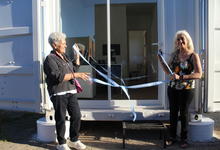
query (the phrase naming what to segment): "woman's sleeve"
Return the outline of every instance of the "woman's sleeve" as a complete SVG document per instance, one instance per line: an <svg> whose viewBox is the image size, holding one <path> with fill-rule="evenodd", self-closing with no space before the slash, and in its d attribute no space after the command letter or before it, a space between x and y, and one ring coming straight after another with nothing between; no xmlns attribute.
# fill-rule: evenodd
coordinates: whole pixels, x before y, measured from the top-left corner
<svg viewBox="0 0 220 150"><path fill-rule="evenodd" d="M71 61L73 65L73 70L74 72L78 72L80 65L77 65L76 62L76 58L74 54L73 59L70 59L70 56L66 54L64 54L65 56L68 60L69 61Z"/></svg>
<svg viewBox="0 0 220 150"><path fill-rule="evenodd" d="M78 65L75 63L73 63L73 68L74 72L78 72L80 65Z"/></svg>
<svg viewBox="0 0 220 150"><path fill-rule="evenodd" d="M48 79L49 77L50 81L56 82L54 83L59 83L63 81L64 80L64 76L65 76L64 72L60 70L56 62L52 57L49 56L45 59L44 64L44 71L47 76Z"/></svg>

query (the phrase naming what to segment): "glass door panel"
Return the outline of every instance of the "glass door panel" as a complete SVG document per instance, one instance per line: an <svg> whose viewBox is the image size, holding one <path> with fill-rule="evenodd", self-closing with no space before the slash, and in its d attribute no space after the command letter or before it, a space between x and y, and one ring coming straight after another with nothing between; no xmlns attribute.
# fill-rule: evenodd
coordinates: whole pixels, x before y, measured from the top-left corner
<svg viewBox="0 0 220 150"><path fill-rule="evenodd" d="M95 64L97 69L105 75L107 76L107 54L107 8L106 3L104 4L100 4L98 3L94 5L95 17L95 31L96 49L95 60L97 63ZM94 98L94 99L107 100L108 98L108 86L101 84L96 84L96 95ZM108 81L96 72L96 78L105 82L107 82Z"/></svg>
<svg viewBox="0 0 220 150"><path fill-rule="evenodd" d="M111 3L111 45L113 45L112 52L112 58L111 62L113 67L117 69L119 75L117 78L121 78L124 80L115 80L119 83L127 86L140 84L157 81L158 79L157 47L152 46L152 42L153 43L157 42L157 7L156 3L135 3L131 3L125 0L122 3L118 4ZM150 88L131 89L127 89L131 99L136 100L158 100L158 87L148 87ZM128 99L127 98L123 91L119 88L112 88L112 100L124 99ZM114 47L114 45L118 45L118 47Z"/></svg>
<svg viewBox="0 0 220 150"><path fill-rule="evenodd" d="M155 3L143 3L138 3L134 0L118 0L116 1L112 1L111 6L111 44L110 42L111 50L111 67L112 79L119 84L124 85L131 85L142 84L148 82L157 81L158 79L157 49L151 43L157 43L157 4ZM107 67L107 13L106 0L77 0L73 1L61 1L62 31L67 34L67 53L73 56L72 47L73 43L81 43L85 49L81 52L89 62L100 71L107 75L106 71ZM79 94L79 99L83 99L108 100L108 86L94 83L89 85L83 81L80 81L84 89L83 93ZM138 100L147 100L158 99L158 87L149 87L151 88L133 89L128 89L131 99ZM103 81L108 82L85 62L81 59L81 71L85 72L89 70L94 78L97 78ZM127 98L121 88L111 88L111 95L113 100L126 100Z"/></svg>
<svg viewBox="0 0 220 150"><path fill-rule="evenodd" d="M89 0L76 0L72 1L60 1L61 5L62 30L62 31L67 34L67 53L72 59L74 56L74 52L72 49L72 45L75 43L81 43L81 51L86 60L90 62L94 67L105 74L107 74L104 68L106 68L107 58L106 43L107 45L107 29L106 1L94 0L93 1ZM107 86L95 83L89 84L84 81L78 80L83 87L84 91L78 94L78 98L83 100L84 99L88 100L89 99L103 100L107 100L108 98ZM107 81L102 77L90 66L81 58L81 65L79 71L86 72L90 72L93 78L97 78L103 81Z"/></svg>

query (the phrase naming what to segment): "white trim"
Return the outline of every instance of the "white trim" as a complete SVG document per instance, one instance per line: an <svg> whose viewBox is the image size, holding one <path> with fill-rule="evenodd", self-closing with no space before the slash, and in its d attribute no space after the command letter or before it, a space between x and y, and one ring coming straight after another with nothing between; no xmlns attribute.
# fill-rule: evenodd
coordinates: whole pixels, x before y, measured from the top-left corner
<svg viewBox="0 0 220 150"><path fill-rule="evenodd" d="M220 6L218 0L214 0L212 1L208 1L208 43L208 85L208 111L220 111L220 100L218 96L216 88L214 91L213 89L214 85L215 87L217 83L220 70L220 64L218 63L217 56L215 56L217 52L216 51L218 50L216 46L219 45L215 42L218 42L219 35L216 33L220 32L218 31L218 27L215 27L218 25L219 21L217 17L217 12L218 14L217 8L218 10Z"/></svg>
<svg viewBox="0 0 220 150"><path fill-rule="evenodd" d="M33 30L32 28L33 36L33 45L34 57L36 60L40 60L41 44L42 44L40 38L41 40L41 29L40 12L40 8L39 1L37 0L32 0L32 16L33 18L32 20L33 26L32 25Z"/></svg>
<svg viewBox="0 0 220 150"><path fill-rule="evenodd" d="M111 79L111 27L110 12L110 0L107 0L107 63L108 69L107 67L108 71L108 78ZM111 86L108 86L108 100L111 100L111 95L112 97L111 90Z"/></svg>
<svg viewBox="0 0 220 150"><path fill-rule="evenodd" d="M80 108L87 109L92 109L96 108L98 109L102 109L107 108L105 109L118 108L131 108L131 106L133 106L143 108L160 108L164 109L164 108L159 100L78 100L80 105Z"/></svg>
<svg viewBox="0 0 220 150"><path fill-rule="evenodd" d="M48 43L48 38L51 32L60 32L62 31L61 26L61 16L60 10L61 8L60 4L60 0L46 1L48 0L41 0L41 7L42 19L41 17L42 23L42 29L41 29L43 34L41 38L42 38L43 45L42 49L44 57L50 53L51 47Z"/></svg>
<svg viewBox="0 0 220 150"><path fill-rule="evenodd" d="M215 67L214 71L216 72L220 72L220 63L215 63Z"/></svg>
<svg viewBox="0 0 220 150"><path fill-rule="evenodd" d="M133 115L130 109L129 108L115 107L117 108L107 109L103 108L99 109L81 109L82 118L80 119L85 120L97 120L102 121L100 120L107 121L105 120L112 121L116 121L129 120L133 120ZM158 108L144 108L138 107L140 108L135 108L135 111L137 116L136 120L169 120L169 110L162 109Z"/></svg>
<svg viewBox="0 0 220 150"><path fill-rule="evenodd" d="M207 92L206 88L207 84L206 83L208 79L207 61L208 61L207 57L208 53L207 42L208 37L207 36L207 25L208 27L207 16L208 12L207 11L207 1L205 0L200 0L200 9L201 15L200 20L201 18L200 25L200 32L201 32L199 37L201 37L201 40L199 39L201 42L200 48L203 50L205 50L205 54L202 59L201 64L202 62L202 67L203 73L205 78L200 81L202 88L200 95L201 99L199 99L200 101L198 109L199 108L201 107L201 111L204 112L208 111L207 110Z"/></svg>
<svg viewBox="0 0 220 150"><path fill-rule="evenodd" d="M218 111L219 113L220 103L219 102L215 102L213 99L214 102L213 103L214 106L213 109L209 109L209 112L213 112Z"/></svg>
<svg viewBox="0 0 220 150"><path fill-rule="evenodd" d="M157 3L157 7L158 23L158 48L163 49L161 50L165 50L166 46L165 39L165 19L164 0L158 0ZM166 85L165 84L161 84L163 85L158 86L158 99L161 103L164 108L167 108L166 98L165 94L166 95L165 89ZM165 73L161 70L160 72L160 66L159 66L160 64L158 63L158 79L161 80L165 80Z"/></svg>
<svg viewBox="0 0 220 150"><path fill-rule="evenodd" d="M41 111L48 110L52 109L52 104L50 100L49 95L47 90L47 86L45 82L45 77L43 71L42 65L45 58L49 53L51 49L50 45L48 43L48 37L51 32L60 31L61 31L61 26L60 17L61 19L60 12L60 0L56 0L50 1L44 0L38 1L40 0L33 0L33 15L34 41L34 49L35 53L38 53L38 60L40 63L40 75L41 79L40 83L42 103L41 104Z"/></svg>
<svg viewBox="0 0 220 150"><path fill-rule="evenodd" d="M212 58L216 58L214 56L214 52L210 52L214 50L214 17L213 17L214 15L215 1L213 0L210 1L208 1L208 23L209 21L208 28L208 70L209 74L208 79L208 111L214 111L214 90L212 90L212 86L214 85L214 59Z"/></svg>
<svg viewBox="0 0 220 150"><path fill-rule="evenodd" d="M55 25L54 29L56 30L54 31L62 32L62 25L61 10L61 1L60 0L56 0L54 3L54 14L56 15L53 15L57 17L55 17L56 21L55 19L55 24L53 25Z"/></svg>
<svg viewBox="0 0 220 150"><path fill-rule="evenodd" d="M33 66L0 66L0 74L17 74L22 75L20 74L26 75L24 74L29 75L33 75Z"/></svg>
<svg viewBox="0 0 220 150"><path fill-rule="evenodd" d="M41 65L41 49L42 45L41 38L41 22L40 17L41 19L40 6L40 1L38 0L32 0L32 25L33 43L33 60L36 62L40 62ZM44 93L42 89L43 89L42 86L44 86L41 81L42 80L41 75L42 74L41 69L42 69L40 64L39 68L35 68L38 70L37 73L40 73L36 75L40 78L36 78L38 79L38 82L36 83L40 83L40 92L43 93ZM44 99L44 94L41 94L40 96L39 105L35 105L39 107L40 105L39 112L42 112L42 107L44 103L45 97Z"/></svg>
<svg viewBox="0 0 220 150"><path fill-rule="evenodd" d="M201 19L200 21L201 16L199 15L200 13L200 1L193 1L192 4L193 2L195 7L194 12L194 16L193 16L195 20L194 29L195 33L195 37L194 44L195 50L197 50L201 49L200 45L201 41L200 39L201 39L200 33L201 29L200 31L201 28L200 27ZM196 82L195 97L195 101L193 101L195 106L195 111L198 111L199 107L199 97L200 99L199 93L200 95L199 91L201 91L200 88L196 88L200 86L200 83L198 82Z"/></svg>
<svg viewBox="0 0 220 150"><path fill-rule="evenodd" d="M24 27L14 27L0 28L0 39L1 37L10 36L17 36L30 34L32 33L30 27L26 26L22 26Z"/></svg>

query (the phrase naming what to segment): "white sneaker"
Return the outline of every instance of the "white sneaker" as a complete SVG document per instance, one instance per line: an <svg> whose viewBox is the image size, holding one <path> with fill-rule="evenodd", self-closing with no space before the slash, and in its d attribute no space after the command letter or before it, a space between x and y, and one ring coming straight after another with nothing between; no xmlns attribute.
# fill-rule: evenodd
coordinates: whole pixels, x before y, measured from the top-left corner
<svg viewBox="0 0 220 150"><path fill-rule="evenodd" d="M82 150L86 149L86 145L84 144L79 140L75 142L70 142L70 146L78 150Z"/></svg>
<svg viewBox="0 0 220 150"><path fill-rule="evenodd" d="M71 150L68 146L67 144L60 144L62 145L57 145L56 149L57 147L57 150Z"/></svg>

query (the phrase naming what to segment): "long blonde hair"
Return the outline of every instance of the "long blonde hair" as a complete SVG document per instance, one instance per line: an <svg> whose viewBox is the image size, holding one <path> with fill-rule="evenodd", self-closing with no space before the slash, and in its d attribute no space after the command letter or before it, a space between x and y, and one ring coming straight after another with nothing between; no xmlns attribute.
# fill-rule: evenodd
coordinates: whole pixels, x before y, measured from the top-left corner
<svg viewBox="0 0 220 150"><path fill-rule="evenodd" d="M194 45L191 37L189 33L185 30L181 30L177 31L174 37L173 43L174 41L173 47L174 45L173 49L173 53L174 52L179 49L177 47L177 41L176 43L178 35L182 35L186 37L187 43L187 48L191 51L193 52L194 50Z"/></svg>

